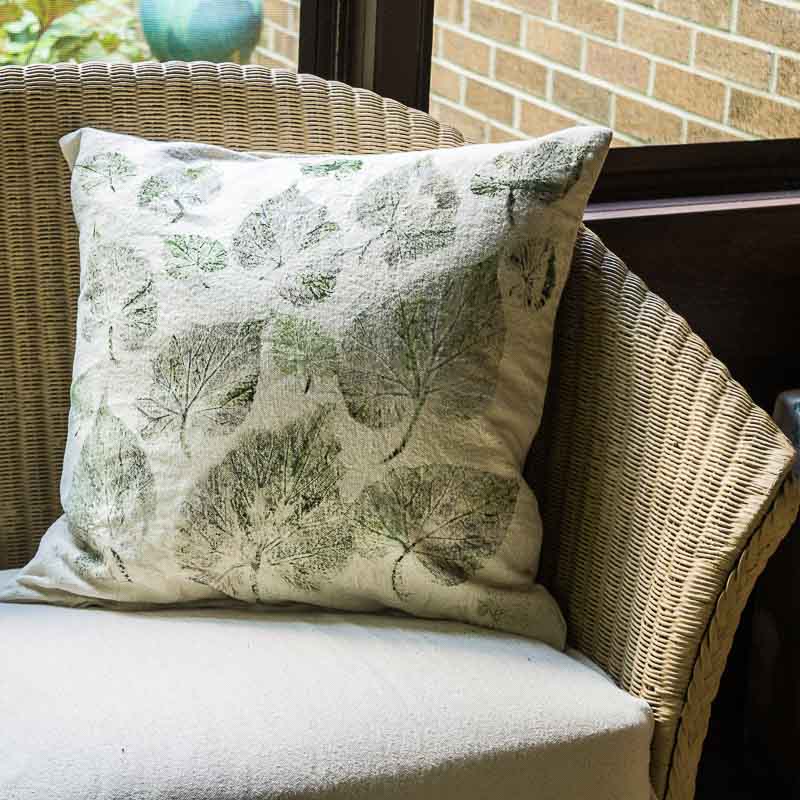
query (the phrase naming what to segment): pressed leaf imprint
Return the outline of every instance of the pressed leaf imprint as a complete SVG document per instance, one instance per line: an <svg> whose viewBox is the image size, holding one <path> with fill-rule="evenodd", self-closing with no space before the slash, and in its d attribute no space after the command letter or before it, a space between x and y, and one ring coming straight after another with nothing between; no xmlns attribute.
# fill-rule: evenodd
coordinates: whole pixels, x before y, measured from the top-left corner
<svg viewBox="0 0 800 800"><path fill-rule="evenodd" d="M552 295L556 285L557 261L555 241L547 238L537 239L525 238L515 243L509 253L506 262L512 276L512 283L509 294L512 298L516 298L524 307L532 311L537 311L544 307Z"/></svg>
<svg viewBox="0 0 800 800"><path fill-rule="evenodd" d="M278 287L278 296L297 307L307 306L327 300L333 293L335 289L338 271L337 267L318 268L313 266L286 277Z"/></svg>
<svg viewBox="0 0 800 800"><path fill-rule="evenodd" d="M134 176L137 171L135 164L126 156L118 152L102 152L82 162L75 163L75 168L79 173L79 180L81 188L88 193L101 186L108 186L114 193L119 186Z"/></svg>
<svg viewBox="0 0 800 800"><path fill-rule="evenodd" d="M403 429L396 447L384 460L390 461L405 449L423 412L429 412L441 417L470 417L479 412L493 397L504 343L505 330L495 257L425 279L385 304L374 307L358 315L344 332L336 367L337 379L351 418L375 430L402 424Z"/></svg>
<svg viewBox="0 0 800 800"><path fill-rule="evenodd" d="M453 587L468 580L496 551L505 537L514 512L519 488L518 481L471 468L445 464L434 464L415 467L401 467L391 470L383 481L366 486L350 512L357 550L366 557L391 557L391 589L402 601L410 597L403 572L412 561L424 568L437 584Z"/></svg>
<svg viewBox="0 0 800 800"><path fill-rule="evenodd" d="M201 235L191 234L178 234L165 239L166 265L166 271L173 278L187 278L200 272L211 273L224 269L227 263L227 252L219 241Z"/></svg>
<svg viewBox="0 0 800 800"><path fill-rule="evenodd" d="M330 176L340 180L344 179L361 170L364 162L359 159L338 159L331 161L306 165L301 168L301 173L305 175L310 175L318 177L326 177Z"/></svg>
<svg viewBox="0 0 800 800"><path fill-rule="evenodd" d="M580 178L584 160L591 150L588 146L571 145L557 139L546 139L521 152L501 154L472 177L470 184L471 191L478 195L503 198L508 222L512 225L516 223L515 214L517 206L547 205L562 199Z"/></svg>
<svg viewBox="0 0 800 800"><path fill-rule="evenodd" d="M339 484L343 473L338 461L339 445L326 428L331 408L323 405L313 414L296 420L277 430L260 430L247 433L195 489L184 507L185 522L179 530L177 549L179 561L194 580L232 597L251 602L276 597L286 585L312 591L343 567L352 553L352 532L342 524Z"/></svg>
<svg viewBox="0 0 800 800"><path fill-rule="evenodd" d="M367 234L367 239L344 252L355 252L362 261L368 256L380 256L391 266L398 266L424 257L454 242L456 234L455 218L460 202L455 183L451 177L436 170L431 157L425 157L411 164L397 168L371 182L358 197L354 206L355 219Z"/></svg>
<svg viewBox="0 0 800 800"><path fill-rule="evenodd" d="M146 261L139 252L128 246L96 240L87 260L83 289L84 309L81 325L83 338L90 342L101 330L105 334L109 356L112 361L117 361L117 344L121 342L127 349L137 349L155 332L158 320L158 306L152 277Z"/></svg>
<svg viewBox="0 0 800 800"><path fill-rule="evenodd" d="M307 262L316 247L339 230L338 224L329 219L329 210L324 206L316 203L300 193L298 187L294 185L284 191L264 201L244 219L233 238L233 249L238 262L243 268L251 270L271 271L282 267L292 260L297 259Z"/></svg>
<svg viewBox="0 0 800 800"><path fill-rule="evenodd" d="M224 323L210 326L194 325L184 333L172 336L152 361L149 392L138 399L138 409L145 421L140 433L146 438L169 434L176 434L186 455L190 455L188 432L193 428L212 434L228 433L240 425L249 413L258 385L262 321L247 321L239 323Z"/></svg>
<svg viewBox="0 0 800 800"><path fill-rule="evenodd" d="M83 445L74 471L65 509L69 529L81 551L76 561L76 569L85 579L119 579L131 581L126 561L133 555L145 535L155 504L152 472L145 455L132 432L110 411L104 399L96 415L94 424Z"/></svg>
<svg viewBox="0 0 800 800"><path fill-rule="evenodd" d="M139 191L137 201L139 206L169 217L171 224L179 221L190 208L204 204L221 190L221 179L216 169L209 165L168 167L144 181Z"/></svg>
<svg viewBox="0 0 800 800"><path fill-rule="evenodd" d="M269 346L271 357L278 370L284 375L302 377L305 381L305 394L310 391L314 379L333 375L337 356L337 351L334 339L323 331L320 325L313 321L287 315L279 315L273 320Z"/></svg>

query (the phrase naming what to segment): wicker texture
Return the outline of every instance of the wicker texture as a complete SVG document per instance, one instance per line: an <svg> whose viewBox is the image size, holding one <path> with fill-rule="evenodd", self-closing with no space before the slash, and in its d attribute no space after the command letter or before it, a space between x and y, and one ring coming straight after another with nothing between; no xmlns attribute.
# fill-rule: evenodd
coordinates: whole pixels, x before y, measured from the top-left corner
<svg viewBox="0 0 800 800"><path fill-rule="evenodd" d="M534 449L530 475L541 501L545 523L544 571L568 618L573 643L610 673L624 689L649 701L657 718L651 775L660 798L690 800L710 708L738 619L753 582L791 523L799 502L797 486L784 480L792 453L786 440L685 325L585 229L580 235L559 322L544 426ZM78 280L77 236L69 200L69 177L56 138L84 124L159 139L188 139L247 149L292 152L374 152L460 145L461 135L423 114L364 91L310 77L256 67L174 63L136 65L68 65L0 68L0 522L0 569L29 560L43 531L59 512L58 484L66 430Z"/></svg>

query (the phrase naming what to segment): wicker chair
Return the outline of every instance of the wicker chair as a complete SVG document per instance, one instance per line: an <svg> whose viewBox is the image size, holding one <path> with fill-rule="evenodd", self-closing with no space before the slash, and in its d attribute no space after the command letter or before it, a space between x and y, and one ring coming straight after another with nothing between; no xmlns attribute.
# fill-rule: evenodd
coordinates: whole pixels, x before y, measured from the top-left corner
<svg viewBox="0 0 800 800"><path fill-rule="evenodd" d="M589 230L581 230L559 320L545 420L530 460L528 477L537 489L545 522L544 580L558 597L568 620L572 645L594 660L625 690L648 701L656 718L650 775L658 798L691 799L710 709L741 612L756 579L796 516L800 492L788 474L793 451L785 439L679 316L642 284ZM168 64L7 67L0 70L0 476L0 568L19 566L31 557L44 530L59 513L59 479L66 429L79 270L78 239L70 205L68 169L56 144L59 136L85 124L160 139L201 140L234 148L291 152L373 152L459 146L461 134L426 115L364 91L312 77L257 67L172 63Z"/></svg>

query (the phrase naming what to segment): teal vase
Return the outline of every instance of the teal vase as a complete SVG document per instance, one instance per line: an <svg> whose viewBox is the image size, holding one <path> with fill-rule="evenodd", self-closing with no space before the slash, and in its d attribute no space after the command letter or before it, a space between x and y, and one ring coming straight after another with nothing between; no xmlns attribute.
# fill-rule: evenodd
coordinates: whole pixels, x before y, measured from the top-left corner
<svg viewBox="0 0 800 800"><path fill-rule="evenodd" d="M176 60L187 61L204 60L214 62L235 61L242 63L248 62L261 33L263 12L261 0L140 0L140 16L143 32L154 57L160 61Z"/></svg>

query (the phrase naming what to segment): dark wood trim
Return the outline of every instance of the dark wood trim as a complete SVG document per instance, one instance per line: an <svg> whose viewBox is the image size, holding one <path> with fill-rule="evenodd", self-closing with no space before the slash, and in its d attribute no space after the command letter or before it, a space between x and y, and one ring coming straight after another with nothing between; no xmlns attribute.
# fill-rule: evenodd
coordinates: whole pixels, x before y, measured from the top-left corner
<svg viewBox="0 0 800 800"><path fill-rule="evenodd" d="M347 42L343 34L344 27L343 20L346 15L348 4L347 0L303 0L300 6L299 49L298 72L309 73L331 80L342 80L342 64Z"/></svg>
<svg viewBox="0 0 800 800"><path fill-rule="evenodd" d="M603 171L591 198L591 202L600 203L663 199L667 198L796 191L800 189L800 139L774 140L615 148L609 152Z"/></svg>

